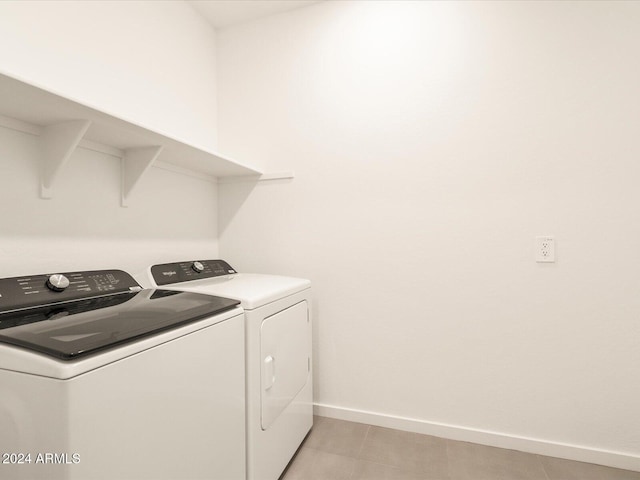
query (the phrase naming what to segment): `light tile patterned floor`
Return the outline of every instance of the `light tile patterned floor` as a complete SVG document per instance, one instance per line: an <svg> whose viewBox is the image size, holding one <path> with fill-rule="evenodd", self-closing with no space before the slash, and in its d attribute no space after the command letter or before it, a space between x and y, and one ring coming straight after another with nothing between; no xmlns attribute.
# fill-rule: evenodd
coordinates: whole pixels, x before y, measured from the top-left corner
<svg viewBox="0 0 640 480"><path fill-rule="evenodd" d="M313 429L280 480L640 480L640 473L474 444L454 441L418 434L315 416Z"/></svg>

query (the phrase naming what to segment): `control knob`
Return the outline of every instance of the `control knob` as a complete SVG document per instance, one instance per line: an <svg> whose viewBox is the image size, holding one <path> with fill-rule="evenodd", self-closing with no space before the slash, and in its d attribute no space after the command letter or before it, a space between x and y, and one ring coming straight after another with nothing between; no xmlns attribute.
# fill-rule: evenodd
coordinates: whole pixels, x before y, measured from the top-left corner
<svg viewBox="0 0 640 480"><path fill-rule="evenodd" d="M195 272L200 273L204 270L205 267L204 266L200 261L196 261L194 262L193 262L191 267Z"/></svg>
<svg viewBox="0 0 640 480"><path fill-rule="evenodd" d="M55 274L50 276L47 280L46 285L50 290L57 292L61 292L65 290L69 286L69 282L68 278L63 275L59 274Z"/></svg>

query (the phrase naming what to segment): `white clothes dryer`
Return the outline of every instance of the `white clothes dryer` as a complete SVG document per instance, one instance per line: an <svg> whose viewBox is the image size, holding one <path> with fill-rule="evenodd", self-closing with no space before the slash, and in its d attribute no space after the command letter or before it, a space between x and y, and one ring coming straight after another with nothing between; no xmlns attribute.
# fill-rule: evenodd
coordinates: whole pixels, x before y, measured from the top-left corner
<svg viewBox="0 0 640 480"><path fill-rule="evenodd" d="M246 397L247 415L246 419L247 475L248 480L277 480L310 430L313 422L312 389L312 366L311 285L310 280L273 275L237 273L230 265L220 259L171 263L151 266L150 271L151 281L161 288L223 296L240 301L245 313Z"/></svg>
<svg viewBox="0 0 640 480"><path fill-rule="evenodd" d="M132 479L207 479L228 480L245 478L244 337L244 316L237 300L184 292L155 289L145 290L126 272L115 270L45 274L0 279L0 478L42 480Z"/></svg>

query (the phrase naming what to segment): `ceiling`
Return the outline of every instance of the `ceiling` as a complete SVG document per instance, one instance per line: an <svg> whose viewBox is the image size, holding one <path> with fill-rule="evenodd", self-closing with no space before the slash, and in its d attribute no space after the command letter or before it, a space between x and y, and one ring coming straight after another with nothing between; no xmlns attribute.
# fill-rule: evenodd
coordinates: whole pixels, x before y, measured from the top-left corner
<svg viewBox="0 0 640 480"><path fill-rule="evenodd" d="M204 16L211 25L216 29L246 22L260 18L317 3L320 0L187 0L200 14Z"/></svg>

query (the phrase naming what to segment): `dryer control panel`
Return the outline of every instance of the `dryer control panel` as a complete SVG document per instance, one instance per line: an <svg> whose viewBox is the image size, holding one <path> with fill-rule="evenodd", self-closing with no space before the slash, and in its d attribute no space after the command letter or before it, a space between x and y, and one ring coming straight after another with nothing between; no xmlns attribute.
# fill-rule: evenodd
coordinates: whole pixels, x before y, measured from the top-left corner
<svg viewBox="0 0 640 480"><path fill-rule="evenodd" d="M155 265L151 267L151 273L155 283L159 286L227 275L238 273L228 263L222 260L192 260L190 261L171 263Z"/></svg>

